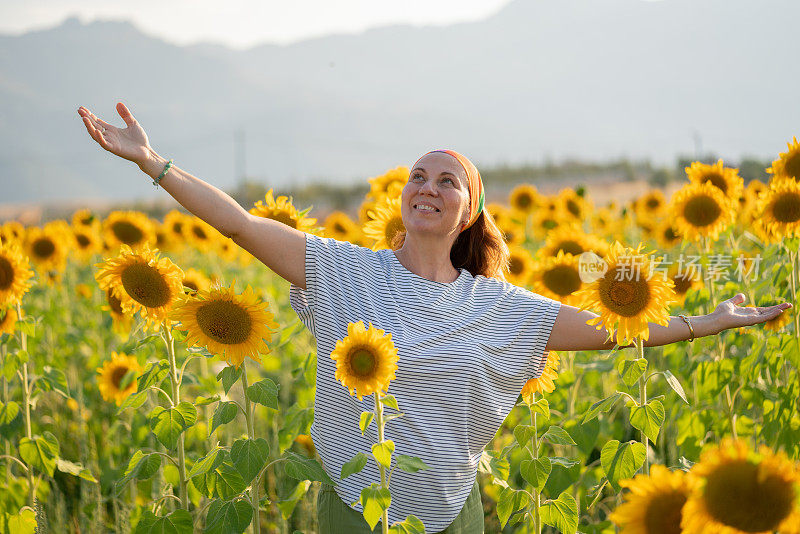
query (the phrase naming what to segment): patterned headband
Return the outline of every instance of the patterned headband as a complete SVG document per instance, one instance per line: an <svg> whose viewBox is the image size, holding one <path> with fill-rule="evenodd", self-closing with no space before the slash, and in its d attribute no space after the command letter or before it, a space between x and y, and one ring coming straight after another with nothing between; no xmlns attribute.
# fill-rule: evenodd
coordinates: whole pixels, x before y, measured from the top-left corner
<svg viewBox="0 0 800 534"><path fill-rule="evenodd" d="M467 158L461 154L452 150L433 150L420 157L417 162L424 156L434 152L443 152L449 154L459 161L467 176L470 199L470 218L466 225L462 227L461 232L472 226L482 212L484 207L485 198L482 180L479 172L472 162ZM412 168L416 167L416 162Z"/></svg>

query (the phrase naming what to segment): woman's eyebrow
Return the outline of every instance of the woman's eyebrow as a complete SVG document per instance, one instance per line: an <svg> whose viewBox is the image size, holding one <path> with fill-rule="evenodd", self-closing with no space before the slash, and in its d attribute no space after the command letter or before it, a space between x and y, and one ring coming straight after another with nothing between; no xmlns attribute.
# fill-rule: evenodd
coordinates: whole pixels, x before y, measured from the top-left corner
<svg viewBox="0 0 800 534"><path fill-rule="evenodd" d="M440 175L449 175L455 177L455 175L454 174L447 171L443 171ZM420 171L426 172L424 168L420 167L416 167L410 172L413 172L417 170L422 170Z"/></svg>

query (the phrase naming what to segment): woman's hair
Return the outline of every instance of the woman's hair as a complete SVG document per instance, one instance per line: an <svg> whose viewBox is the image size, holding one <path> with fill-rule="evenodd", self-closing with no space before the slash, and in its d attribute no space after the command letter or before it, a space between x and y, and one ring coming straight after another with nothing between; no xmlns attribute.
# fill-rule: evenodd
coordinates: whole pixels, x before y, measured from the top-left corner
<svg viewBox="0 0 800 534"><path fill-rule="evenodd" d="M501 232L490 213L484 209L473 224L458 235L450 251L450 258L454 268L464 268L474 276L481 275L505 281L505 274L508 270L510 252ZM390 246L394 250L402 247L407 233L403 231L396 234Z"/></svg>

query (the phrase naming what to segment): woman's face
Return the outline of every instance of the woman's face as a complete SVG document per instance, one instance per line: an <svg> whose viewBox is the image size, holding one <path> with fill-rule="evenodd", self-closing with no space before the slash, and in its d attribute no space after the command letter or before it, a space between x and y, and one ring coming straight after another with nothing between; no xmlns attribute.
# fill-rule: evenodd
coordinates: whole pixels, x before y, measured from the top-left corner
<svg viewBox="0 0 800 534"><path fill-rule="evenodd" d="M469 194L467 177L463 168L456 158L444 152L434 152L426 155L418 161L410 173L409 179L402 192L401 201L401 210L403 223L409 233L418 232L443 235L458 234L462 225L468 221L469 213ZM420 206L430 206L435 209L427 210Z"/></svg>

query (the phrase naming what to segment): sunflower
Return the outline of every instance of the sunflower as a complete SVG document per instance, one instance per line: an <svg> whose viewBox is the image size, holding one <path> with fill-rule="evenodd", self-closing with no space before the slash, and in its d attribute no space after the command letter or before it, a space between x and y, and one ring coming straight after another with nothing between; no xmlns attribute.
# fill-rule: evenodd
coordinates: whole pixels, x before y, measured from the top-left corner
<svg viewBox="0 0 800 534"><path fill-rule="evenodd" d="M184 271L184 277L182 283L185 292L194 296L199 291L206 291L211 287L212 283L209 277L194 268L190 268L185 270Z"/></svg>
<svg viewBox="0 0 800 534"><path fill-rule="evenodd" d="M495 202L485 204L485 210L492 216L495 221L500 218L505 216L506 217L510 216L510 209L502 204Z"/></svg>
<svg viewBox="0 0 800 534"><path fill-rule="evenodd" d="M520 286L526 286L529 282L531 276L533 272L535 265L534 259L529 251L519 246L510 247L510 255L508 259L508 270L505 277L509 283Z"/></svg>
<svg viewBox="0 0 800 534"><path fill-rule="evenodd" d="M579 195L575 189L569 188L563 188L557 196L562 208L561 212L565 217L576 221L581 222L593 211L593 207L591 203L586 197Z"/></svg>
<svg viewBox="0 0 800 534"><path fill-rule="evenodd" d="M235 294L233 283L229 288L223 287L213 287L208 290L200 290L195 297L186 297L179 302L171 316L173 320L180 321L181 325L176 328L187 332L186 344L203 346L232 365L239 367L247 356L260 363L260 354L267 354L271 351L266 343L272 340L273 329L279 328L272 314L249 285L242 294Z"/></svg>
<svg viewBox="0 0 800 534"><path fill-rule="evenodd" d="M284 196L278 196L277 199L273 198L272 189L265 194L265 201L258 201L249 211L251 214L266 218L275 220L303 232L309 232L314 229L316 222L316 218L308 218L304 216L308 211L299 212L293 204L291 198Z"/></svg>
<svg viewBox="0 0 800 534"><path fill-rule="evenodd" d="M370 221L374 220L375 210L379 203L377 200L365 199L359 206L358 213L359 217L359 221L362 225Z"/></svg>
<svg viewBox="0 0 800 534"><path fill-rule="evenodd" d="M547 234L544 246L539 252L542 257L551 256L556 256L559 251L577 256L584 252L590 251L604 257L608 250L608 244L592 235L586 233L575 227L567 226L563 226L555 229Z"/></svg>
<svg viewBox="0 0 800 534"><path fill-rule="evenodd" d="M681 242L681 237L672 221L665 217L661 222L657 224L653 231L652 235L657 243L661 248L668 249L673 248Z"/></svg>
<svg viewBox="0 0 800 534"><path fill-rule="evenodd" d="M122 245L128 245L131 249L135 249L145 244L152 245L156 242L153 223L144 213L136 211L112 211L103 222L103 236L110 249L115 250Z"/></svg>
<svg viewBox="0 0 800 534"><path fill-rule="evenodd" d="M738 174L738 169L723 166L723 162L720 158L716 164L711 165L698 162L693 162L690 167L686 167L685 170L690 182L700 184L709 183L714 186L730 199L737 200L741 196L744 185L743 180Z"/></svg>
<svg viewBox="0 0 800 534"><path fill-rule="evenodd" d="M50 271L61 272L65 270L68 251L67 242L68 235L64 230L63 226L54 221L41 228L37 227L28 228L24 239L25 245L25 252L40 273L45 274Z"/></svg>
<svg viewBox="0 0 800 534"><path fill-rule="evenodd" d="M641 252L643 245L639 245L636 250L624 247L616 240L605 259L608 267L604 275L576 293L576 297L582 300L581 310L591 308L599 311L599 316L588 320L586 324L595 325L598 331L605 327L608 332L608 340L612 340L612 332L616 330L616 344L626 345L639 336L644 340L649 340L649 322L664 326L668 326L669 320L668 310L675 297L672 281L653 273L653 263L648 254Z"/></svg>
<svg viewBox="0 0 800 534"><path fill-rule="evenodd" d="M542 209L533 214L531 225L532 231L535 237L539 239L545 239L547 235L557 228L561 227L579 231L576 221L569 219L565 219L559 211L554 211Z"/></svg>
<svg viewBox="0 0 800 534"><path fill-rule="evenodd" d="M620 481L620 486L628 488L630 492L625 495L626 503L619 505L609 518L620 527L623 534L682 534L680 526L683 508L690 494L688 479L685 472L680 470L672 471L662 465L652 465L649 475L638 474L634 478Z"/></svg>
<svg viewBox="0 0 800 534"><path fill-rule="evenodd" d="M0 247L0 308L14 305L21 302L22 298L32 285L29 281L33 275L33 271L30 270L27 258L23 257L21 251L17 245L11 244L2 244Z"/></svg>
<svg viewBox="0 0 800 534"><path fill-rule="evenodd" d="M71 223L73 227L88 229L98 229L100 225L100 220L88 209L81 209L75 212L74 212L71 218Z"/></svg>
<svg viewBox="0 0 800 534"><path fill-rule="evenodd" d="M800 508L798 501L800 478L796 467L782 452L774 453L764 446L760 447L757 453L750 450L744 441L735 441L725 438L720 445L703 451L699 462L694 465L689 474L692 491L683 511L681 526L686 532L705 534L771 533L776 530L782 533L797 533L800 528Z"/></svg>
<svg viewBox="0 0 800 534"><path fill-rule="evenodd" d="M686 185L674 194L671 200L669 210L674 220L675 228L684 239L695 241L702 237L716 239L723 230L735 220L735 203L716 187L708 183L699 184L692 183Z"/></svg>
<svg viewBox="0 0 800 534"><path fill-rule="evenodd" d="M109 312L112 318L112 327L115 332L121 336L126 336L130 334L132 323L132 318L124 313L122 307L121 300L115 296L112 288L110 288L105 291L107 301L107 305L103 306L102 309Z"/></svg>
<svg viewBox="0 0 800 534"><path fill-rule="evenodd" d="M535 186L523 183L517 186L510 192L508 201L511 208L516 211L527 215L531 214L542 204L543 200Z"/></svg>
<svg viewBox="0 0 800 534"><path fill-rule="evenodd" d="M533 403L532 395L535 393L549 393L555 390L555 386L554 382L557 378L558 374L558 369L560 362L560 356L554 351L548 351L544 372L539 377L528 380L522 389L521 394L524 400L529 404Z"/></svg>
<svg viewBox="0 0 800 534"><path fill-rule="evenodd" d="M367 194L367 197L378 201L384 196L395 197L399 197L404 187L409 179L409 168L404 166L398 166L382 175L368 179L370 186L370 190Z"/></svg>
<svg viewBox="0 0 800 534"><path fill-rule="evenodd" d="M18 318L16 311L12 306L4 309L0 307L0 335L5 333L11 336L14 334L15 328Z"/></svg>
<svg viewBox="0 0 800 534"><path fill-rule="evenodd" d="M495 219L495 223L501 233L506 244L510 246L521 245L525 240L525 229L524 225L517 222L507 215L503 214L498 214L499 216Z"/></svg>
<svg viewBox="0 0 800 534"><path fill-rule="evenodd" d="M790 238L800 233L800 182L792 180L780 180L772 182L768 190L761 194L756 210L758 217L763 223L770 235L774 236L774 240L779 241L785 237Z"/></svg>
<svg viewBox="0 0 800 534"><path fill-rule="evenodd" d="M25 234L25 227L17 221L8 221L0 225L0 244L4 244L9 242L13 242L21 245Z"/></svg>
<svg viewBox="0 0 800 534"><path fill-rule="evenodd" d="M391 339L391 333L386 333L369 323L369 328L365 327L363 320L356 323L348 323L348 335L342 340L338 340L334 349L331 353L331 357L336 363L335 378L361 401L364 396L374 392L387 391L391 380L395 379L395 373L397 369L398 351Z"/></svg>
<svg viewBox="0 0 800 534"><path fill-rule="evenodd" d="M89 262L93 256L101 252L102 243L99 235L96 226L90 226L76 225L73 223L71 230L75 246L74 250L77 256L82 262Z"/></svg>
<svg viewBox="0 0 800 534"><path fill-rule="evenodd" d="M579 299L574 294L584 286L580 276L578 257L560 250L553 256L546 256L535 263L531 280L532 286L537 293L569 305L575 305L579 303Z"/></svg>
<svg viewBox="0 0 800 534"><path fill-rule="evenodd" d="M781 176L794 179L796 181L800 181L800 143L794 136L793 141L787 144L788 151L784 153L779 153L779 158L772 162L772 166L765 170L775 176Z"/></svg>
<svg viewBox="0 0 800 534"><path fill-rule="evenodd" d="M95 265L101 269L94 275L100 287L105 290L112 289L115 295L120 301L123 314L132 315L138 311L151 326L156 326L167 318L169 312L179 296L183 295L183 271L168 258L160 258L157 250L151 251L146 242L136 253L127 245L122 245L119 256Z"/></svg>
<svg viewBox="0 0 800 534"><path fill-rule="evenodd" d="M336 210L330 213L326 218L324 222L324 236L332 238L342 241L350 241L360 232L359 225L354 221L344 212Z"/></svg>
<svg viewBox="0 0 800 534"><path fill-rule="evenodd" d="M672 281L676 299L673 305L682 307L690 290L700 290L704 285L700 271L692 268L687 268L689 265L683 265L684 269L680 269L680 265L674 262L667 272L667 278Z"/></svg>
<svg viewBox="0 0 800 534"><path fill-rule="evenodd" d="M120 353L112 352L112 359L104 363L102 367L97 368L98 376L98 388L104 400L109 402L114 401L118 407L132 393L136 391L137 387L136 376L143 370L134 356L129 356L124 353Z"/></svg>
<svg viewBox="0 0 800 534"><path fill-rule="evenodd" d="M363 231L365 236L374 240L373 250L385 249L391 247L397 235L406 231L405 227L402 220L401 205L401 200L399 197L391 199L386 196L375 208L370 214L371 220L363 225Z"/></svg>
<svg viewBox="0 0 800 534"><path fill-rule="evenodd" d="M641 196L634 200L632 207L636 215L637 219L642 219L652 221L661 219L664 215L667 204L663 191L659 189L651 189Z"/></svg>
<svg viewBox="0 0 800 534"><path fill-rule="evenodd" d="M308 434L300 434L295 438L295 442L302 447L305 452L307 457L312 458L316 457L316 449L312 439Z"/></svg>

